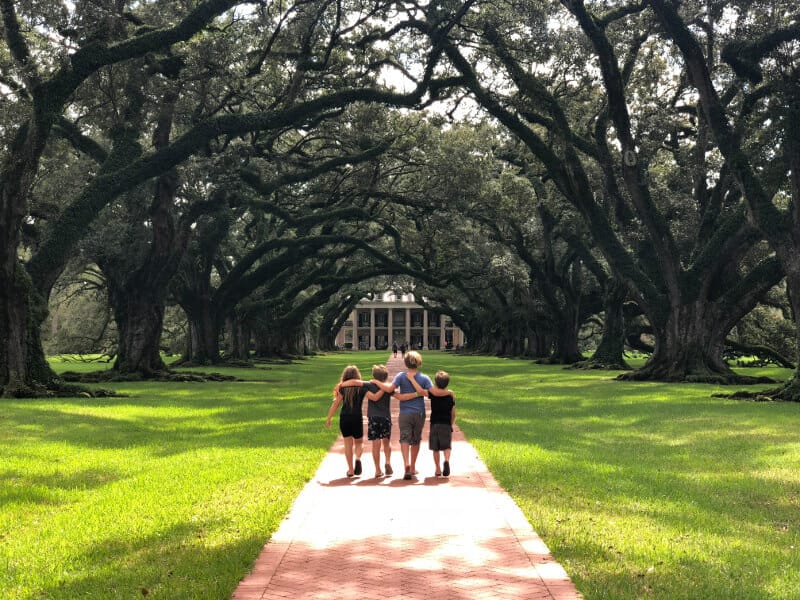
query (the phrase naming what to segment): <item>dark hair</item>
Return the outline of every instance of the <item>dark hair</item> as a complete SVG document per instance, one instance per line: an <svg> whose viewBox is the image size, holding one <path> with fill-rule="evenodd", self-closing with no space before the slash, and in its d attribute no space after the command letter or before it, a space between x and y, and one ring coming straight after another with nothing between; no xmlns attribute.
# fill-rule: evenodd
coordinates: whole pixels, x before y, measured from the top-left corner
<svg viewBox="0 0 800 600"><path fill-rule="evenodd" d="M373 365L372 370L372 374L374 378L380 381L384 382L388 377L388 371L385 365Z"/></svg>
<svg viewBox="0 0 800 600"><path fill-rule="evenodd" d="M435 376L435 382L437 387L441 389L446 389L450 381L450 377L448 373L442 370L438 370Z"/></svg>

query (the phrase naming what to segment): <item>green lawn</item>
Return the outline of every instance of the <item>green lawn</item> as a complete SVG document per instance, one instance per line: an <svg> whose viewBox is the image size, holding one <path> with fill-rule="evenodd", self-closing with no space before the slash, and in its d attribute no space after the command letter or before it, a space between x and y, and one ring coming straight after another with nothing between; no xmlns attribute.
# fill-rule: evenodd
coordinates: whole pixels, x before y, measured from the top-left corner
<svg viewBox="0 0 800 600"><path fill-rule="evenodd" d="M621 383L602 372L576 372L518 361L427 352L422 371L449 370L458 399L458 422L502 485L509 491L587 598L800 598L800 405L754 403L710 398L713 386ZM127 398L98 399L0 400L0 598L124 598L215 599L228 598L336 437L322 426L332 386L345 364L354 359L366 376L372 363L385 360L386 353L340 353L286 365L270 364L253 369L223 369L246 380L232 383L151 383L103 384L128 394ZM56 368L76 370L76 363L58 364ZM785 377L787 372L758 370Z"/></svg>

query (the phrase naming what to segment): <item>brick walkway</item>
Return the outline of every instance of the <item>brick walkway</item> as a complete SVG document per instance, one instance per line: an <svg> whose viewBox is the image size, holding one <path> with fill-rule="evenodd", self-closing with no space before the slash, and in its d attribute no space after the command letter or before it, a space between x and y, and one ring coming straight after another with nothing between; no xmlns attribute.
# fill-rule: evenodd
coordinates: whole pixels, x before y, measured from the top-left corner
<svg viewBox="0 0 800 600"><path fill-rule="evenodd" d="M370 442L365 441L362 459L364 471L360 478L347 479L341 436L299 496L288 516L263 549L251 573L240 582L232 600L341 599L383 600L388 599L545 599L562 600L583 598L532 528L514 502L497 483L456 425L454 432L450 478L434 477L433 460L427 446L427 425L417 466L420 473L413 481L403 481L403 464L397 439L397 402L393 402L393 476L375 479ZM386 363L392 373L403 367L399 357Z"/></svg>

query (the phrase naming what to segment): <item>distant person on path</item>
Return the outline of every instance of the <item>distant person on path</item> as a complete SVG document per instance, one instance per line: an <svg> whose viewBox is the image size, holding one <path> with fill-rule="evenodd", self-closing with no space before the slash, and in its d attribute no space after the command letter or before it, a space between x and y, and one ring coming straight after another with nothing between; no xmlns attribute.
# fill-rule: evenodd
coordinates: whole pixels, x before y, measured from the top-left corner
<svg viewBox="0 0 800 600"><path fill-rule="evenodd" d="M447 388L450 378L447 372L440 370L435 375L435 386L428 390L423 390L415 380L411 381L418 393L429 398L431 407L429 435L429 447L433 453L433 457L435 465L435 476L443 476L448 477L450 473L450 461L453 427L456 418L455 401L455 394ZM443 468L440 467L440 450L444 455L444 463Z"/></svg>
<svg viewBox="0 0 800 600"><path fill-rule="evenodd" d="M401 355L404 359L406 351L406 346L405 342L403 342L400 347Z"/></svg>
<svg viewBox="0 0 800 600"><path fill-rule="evenodd" d="M405 468L404 479L409 481L416 472L416 463L420 448L421 436L425 420L425 408L424 397L419 394L409 379L414 378L422 390L429 390L433 385L429 377L417 371L422 363L422 357L417 351L411 351L404 355L404 362L407 370L398 374L394 379L393 385L399 387L401 395L397 397L400 401L399 416L400 442ZM408 394L412 394L411 399L404 399Z"/></svg>
<svg viewBox="0 0 800 600"><path fill-rule="evenodd" d="M360 385L349 387L337 386L334 391L334 398L328 413L325 425L329 430L333 415L341 404L339 423L340 431L344 439L345 455L348 467L347 477L359 476L362 471L361 457L363 448L363 436L362 403L368 389ZM361 379L360 373L356 365L348 365L343 371L340 382Z"/></svg>
<svg viewBox="0 0 800 600"><path fill-rule="evenodd" d="M392 346L393 356L396 357L398 350L398 346L396 342L394 342Z"/></svg>

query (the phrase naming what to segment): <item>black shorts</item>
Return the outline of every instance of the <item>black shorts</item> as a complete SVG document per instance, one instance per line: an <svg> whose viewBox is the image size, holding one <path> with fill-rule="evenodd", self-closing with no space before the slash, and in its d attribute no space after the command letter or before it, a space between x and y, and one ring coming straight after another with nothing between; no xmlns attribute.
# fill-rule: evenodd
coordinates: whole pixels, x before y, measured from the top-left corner
<svg viewBox="0 0 800 600"><path fill-rule="evenodd" d="M339 425L341 433L343 437L352 437L356 439L363 439L363 422L362 415L358 415L340 415Z"/></svg>
<svg viewBox="0 0 800 600"><path fill-rule="evenodd" d="M368 417L368 440L372 440L389 439L391 435L391 429L392 425L390 417Z"/></svg>

